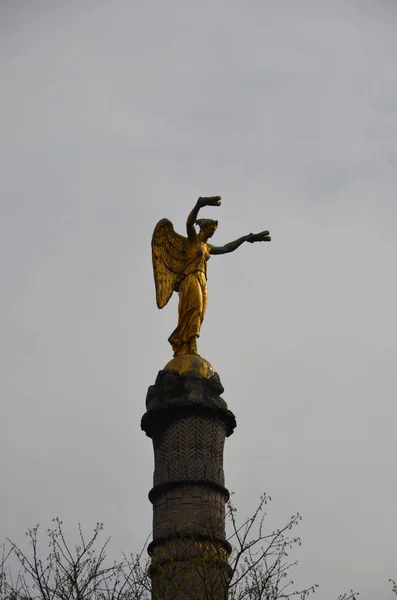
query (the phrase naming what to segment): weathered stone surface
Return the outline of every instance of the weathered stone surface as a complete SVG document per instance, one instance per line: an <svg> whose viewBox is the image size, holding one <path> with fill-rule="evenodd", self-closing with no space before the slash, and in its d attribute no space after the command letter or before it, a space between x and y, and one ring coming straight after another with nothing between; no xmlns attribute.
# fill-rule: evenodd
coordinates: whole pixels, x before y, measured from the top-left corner
<svg viewBox="0 0 397 600"><path fill-rule="evenodd" d="M225 539L225 497L221 489L206 488L201 485L184 485L167 489L153 501L153 540L166 539L172 538L176 533L180 536L206 536L210 538L215 537Z"/></svg>
<svg viewBox="0 0 397 600"><path fill-rule="evenodd" d="M142 419L141 426L148 436L152 438L154 453L154 466L153 487L149 494L153 507L153 540L149 546L151 558L151 575L154 593L161 594L165 590L172 590L173 600L186 600L186 596L200 600L208 596L217 600L224 597L225 585L228 575L228 559L230 548L225 536L225 506L229 496L228 490L224 487L223 454L225 438L233 433L236 423L235 417L221 396L224 391L218 375L206 377L195 371L178 372L165 369L158 373L155 384L149 388L146 401L147 411ZM205 592L202 587L203 581L212 589ZM179 565L177 579L174 574L176 561Z"/></svg>
<svg viewBox="0 0 397 600"><path fill-rule="evenodd" d="M146 406L147 410L154 409L164 405L174 404L199 403L207 406L216 407L227 409L227 404L220 396L224 391L218 373L207 379L195 371L188 371L182 374L177 371L161 370L159 372L154 385L149 387L146 400Z"/></svg>
<svg viewBox="0 0 397 600"><path fill-rule="evenodd" d="M178 418L184 413L198 412L207 413L209 409L215 415L224 421L226 436L230 436L236 426L236 421L232 412L228 410L227 404L220 395L224 392L218 373L210 378L202 377L199 373L192 371L186 372L181 375L176 371L161 370L158 374L155 384L149 387L146 400L147 411L141 420L141 427L149 437L155 437L158 428L162 429L165 422Z"/></svg>
<svg viewBox="0 0 397 600"><path fill-rule="evenodd" d="M155 459L154 486L173 481L210 481L224 487L223 453L226 430L223 420L216 415L191 413L182 415L180 419L176 419L168 424L163 431L163 434L153 438L154 453Z"/></svg>

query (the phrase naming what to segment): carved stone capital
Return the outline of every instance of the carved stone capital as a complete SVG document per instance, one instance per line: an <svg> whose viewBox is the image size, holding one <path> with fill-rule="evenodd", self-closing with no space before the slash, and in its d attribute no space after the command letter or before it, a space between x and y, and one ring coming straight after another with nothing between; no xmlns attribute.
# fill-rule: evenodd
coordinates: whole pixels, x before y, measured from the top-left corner
<svg viewBox="0 0 397 600"><path fill-rule="evenodd" d="M149 437L153 438L162 429L176 419L189 414L210 414L214 417L218 417L224 423L226 436L231 435L236 425L236 419L232 412L228 409L227 404L221 396L224 390L217 372L212 377L207 378L194 371L189 371L179 374L177 370L159 370L155 383L148 388L146 403L147 412L142 418L141 427Z"/></svg>

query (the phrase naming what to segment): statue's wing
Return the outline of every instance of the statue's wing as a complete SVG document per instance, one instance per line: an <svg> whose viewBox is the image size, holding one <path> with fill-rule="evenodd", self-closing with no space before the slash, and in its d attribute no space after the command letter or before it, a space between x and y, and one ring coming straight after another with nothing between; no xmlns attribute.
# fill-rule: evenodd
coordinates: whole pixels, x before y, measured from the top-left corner
<svg viewBox="0 0 397 600"><path fill-rule="evenodd" d="M156 299L158 308L163 308L169 300L179 280L186 262L186 248L187 238L186 238L175 232L173 225L169 220L164 218L158 222L154 230L152 238L152 254L154 275L156 291Z"/></svg>

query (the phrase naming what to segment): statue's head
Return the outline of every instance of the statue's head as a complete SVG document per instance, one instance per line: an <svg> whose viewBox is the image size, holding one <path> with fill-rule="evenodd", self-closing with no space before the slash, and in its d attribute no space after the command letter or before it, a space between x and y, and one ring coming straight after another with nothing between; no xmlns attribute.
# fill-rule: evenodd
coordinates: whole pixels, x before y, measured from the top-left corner
<svg viewBox="0 0 397 600"><path fill-rule="evenodd" d="M217 220L207 219L199 219L196 221L196 225L198 225L200 229L200 233L207 239L213 236L218 226L218 222Z"/></svg>

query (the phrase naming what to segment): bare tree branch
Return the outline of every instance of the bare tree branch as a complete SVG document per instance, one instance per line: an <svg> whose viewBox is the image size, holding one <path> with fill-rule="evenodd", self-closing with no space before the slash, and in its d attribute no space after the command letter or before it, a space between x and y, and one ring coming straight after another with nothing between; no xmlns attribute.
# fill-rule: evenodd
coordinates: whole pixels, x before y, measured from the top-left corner
<svg viewBox="0 0 397 600"><path fill-rule="evenodd" d="M209 515L204 539L200 541L194 531L189 536L185 534L173 542L173 550L168 552L166 561L145 557L148 540L137 555L122 555L122 560L109 565L107 561L107 550L110 538L101 543L100 537L103 531L103 523L97 523L89 539L84 535L82 527L78 524L78 544L74 546L69 544L64 534L62 521L54 519L54 527L47 530L50 552L45 560L40 557L38 539L39 526L29 529L27 534L32 552L24 551L9 539L9 550L3 544L0 559L0 600L160 600L153 591L151 579L156 568L161 570L164 584L161 591L161 600L174 600L184 597L185 583L189 581L189 600L211 600L223 598L231 600L285 600L294 598L304 600L317 589L315 584L303 589L297 589L291 577L291 570L296 567L298 561L289 559L290 551L301 545L300 538L291 533L301 520L299 513L292 516L284 526L269 533L266 527L267 505L272 499L264 494L253 514L242 523L238 523L236 507L229 501L227 512L230 533L227 540L232 549L230 555L219 535L219 523ZM20 571L14 580L7 564L12 554L19 560ZM352 590L339 596L337 600L357 600L358 594ZM393 592L397 594L396 581L390 580Z"/></svg>

